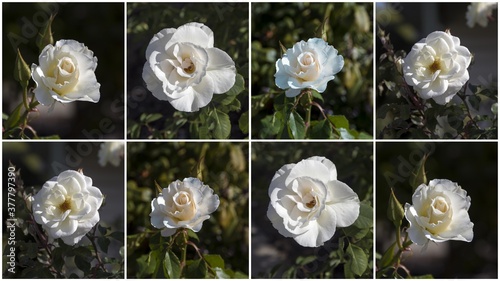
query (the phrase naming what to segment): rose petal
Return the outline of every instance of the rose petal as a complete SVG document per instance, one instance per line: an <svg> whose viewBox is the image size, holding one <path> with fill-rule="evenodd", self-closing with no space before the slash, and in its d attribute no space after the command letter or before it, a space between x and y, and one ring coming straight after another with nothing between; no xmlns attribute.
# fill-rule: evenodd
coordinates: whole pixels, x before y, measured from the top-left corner
<svg viewBox="0 0 500 281"><path fill-rule="evenodd" d="M228 54L221 50L216 48L207 49L208 57L209 61L206 75L213 80L214 88L214 93L220 94L225 93L231 89L235 85L236 69L234 63L232 59Z"/></svg>

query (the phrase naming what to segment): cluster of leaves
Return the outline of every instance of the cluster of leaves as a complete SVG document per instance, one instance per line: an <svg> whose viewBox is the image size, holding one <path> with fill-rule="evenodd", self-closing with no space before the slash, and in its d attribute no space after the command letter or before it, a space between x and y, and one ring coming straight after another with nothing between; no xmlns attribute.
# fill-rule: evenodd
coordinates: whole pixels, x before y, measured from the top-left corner
<svg viewBox="0 0 500 281"><path fill-rule="evenodd" d="M305 256L300 256L296 258L295 263L283 272L280 278L290 278L294 279L301 278L316 278L327 279L339 277L348 278L372 278L373 274L373 254L372 250L373 242L373 208L369 202L362 202L358 219L351 226L337 230L342 232L341 236L336 235L334 239L338 239L338 243L327 243L325 247L325 251L332 250L325 254L326 258L323 260L319 258L320 254ZM283 265L277 265L267 274L266 278L276 278L279 271ZM343 272L343 275L338 276L339 272Z"/></svg>
<svg viewBox="0 0 500 281"><path fill-rule="evenodd" d="M85 243L81 242L74 246L68 246L60 238L49 243L49 238L40 225L35 222L31 209L28 208L25 199L36 192L33 187L25 187L18 169L15 178L16 188L16 223L16 237L14 245L5 243L4 256L11 252L11 247L15 247L16 259L15 272L8 271L8 267L4 267L3 277L8 278L52 278L124 278L124 255L123 250L124 232L112 231L110 227L105 227L98 223L87 235L82 241L88 241Z"/></svg>
<svg viewBox="0 0 500 281"><path fill-rule="evenodd" d="M272 242L274 251L281 253L287 257L287 262L278 263L271 269L267 267L255 272L259 277L270 278L371 278L373 274L373 209L372 205L373 197L373 189L371 173L373 165L372 158L372 146L367 143L339 143L334 146L328 143L287 143L287 149L281 149L283 144L269 143L255 143L252 147L252 184L256 187L252 191L252 216L266 218L254 221L259 237L265 236ZM285 238L279 234L266 217L266 212L269 201L267 189L275 171L285 164L294 163L312 156L324 156L332 161L336 166L339 179L349 185L358 195L361 201L360 215L353 225L345 228L338 228L333 238L322 247L314 248L303 248L290 239ZM283 241L287 245L281 245L278 241ZM261 247L256 244L251 247ZM258 255L253 259L259 259Z"/></svg>
<svg viewBox="0 0 500 281"><path fill-rule="evenodd" d="M132 138L137 138L141 137L143 132L147 132L147 138L153 139L172 138L178 137L179 130L185 125L189 125L189 133L192 138L209 139L226 139L230 137L232 128L230 119L229 112L233 111L237 111L241 109L241 102L237 96L245 90L245 82L243 76L237 73L235 85L226 93L214 96L210 104L199 111L194 113L189 113L177 111L173 114L172 118L164 118L163 114L159 113L142 113L139 118L139 122L131 120L129 127L129 133ZM238 121L239 127L242 132L248 134L248 112L241 115Z"/></svg>
<svg viewBox="0 0 500 281"><path fill-rule="evenodd" d="M251 103L252 113L252 136L259 138L291 138L295 139L314 138L326 139L337 138L371 138L372 126L372 66L373 38L370 19L373 6L371 3L345 3L341 4L309 3L259 3L252 6L252 91ZM275 64L279 56L279 49L290 48L296 43L313 37L320 37L335 47L344 58L345 63L344 67L334 80L329 82L326 91L320 94L314 91L308 91L301 97L287 98L282 91L275 86L274 75L276 71Z"/></svg>
<svg viewBox="0 0 500 281"><path fill-rule="evenodd" d="M128 276L141 278L152 277L180 276L188 278L193 277L226 277L241 278L248 273L248 149L247 144L223 143L171 143L167 144L145 143L129 143L128 148L127 217L128 237L127 254L129 260L136 260L140 262L128 264ZM197 177L212 188L219 197L220 203L219 207L203 225L202 229L196 235L191 231L179 231L175 237L164 238L159 235L159 230L152 227L149 218L151 211L151 201L157 194L155 180L163 189L177 179L181 180L187 177ZM186 264L176 263L182 261L182 251L178 249L184 245L185 236L189 236Z"/></svg>
<svg viewBox="0 0 500 281"><path fill-rule="evenodd" d="M451 102L445 105L436 104L432 99L428 100L421 99L405 81L402 75L401 66L401 59L407 56L404 50L396 50L390 40L390 35L379 27L378 34L381 45L386 51L380 56L377 68L377 87L379 95L377 99L377 130L378 138L404 138L427 139L445 138L458 139L486 139L497 138L498 119L497 114L497 97L498 93L496 83L491 85L473 85L467 82L458 93L457 97L461 99L460 103Z"/></svg>
<svg viewBox="0 0 500 281"><path fill-rule="evenodd" d="M132 138L148 138L152 139L175 138L225 139L230 138L243 138L248 135L248 74L248 5L241 3L170 3L166 4L154 3L133 3L128 6L128 47L129 51L128 68L129 97L128 128L128 135ZM160 101L145 89L142 79L142 71L145 60L144 56L136 56L136 54L144 54L149 41L156 33L165 28L176 28L188 22L200 22L211 28L214 33L215 46L229 54L235 62L237 72L236 83L227 93L214 95L212 101L198 112L190 113L176 111L167 101ZM139 99L131 93L138 90L146 93L145 97ZM228 25L227 22L238 23Z"/></svg>

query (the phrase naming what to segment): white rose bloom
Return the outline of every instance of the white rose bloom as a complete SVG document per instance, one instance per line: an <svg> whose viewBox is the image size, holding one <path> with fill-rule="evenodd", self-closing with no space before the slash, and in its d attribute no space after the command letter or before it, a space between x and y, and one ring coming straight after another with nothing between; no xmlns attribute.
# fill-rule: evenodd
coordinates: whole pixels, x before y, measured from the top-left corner
<svg viewBox="0 0 500 281"><path fill-rule="evenodd" d="M105 142L100 145L100 149L98 153L99 163L100 165L104 167L108 163L112 164L113 166L118 167L124 155L124 143L122 142Z"/></svg>
<svg viewBox="0 0 500 281"><path fill-rule="evenodd" d="M92 179L79 172L72 170L67 170L55 177L45 183L42 188L34 197L32 203L32 209L34 217L37 223L41 224L43 228L51 239L61 238L68 245L74 245L80 241L100 220L98 209L100 208L104 198L100 190L96 187L92 186Z"/></svg>
<svg viewBox="0 0 500 281"><path fill-rule="evenodd" d="M321 93L325 91L329 81L334 79L336 74L344 67L344 59L333 46L331 46L321 38L310 38L307 42L303 41L294 44L293 48L287 50L283 57L277 60L276 65L275 82L278 87L284 90L287 97L294 97L300 94L302 89L312 89Z"/></svg>
<svg viewBox="0 0 500 281"><path fill-rule="evenodd" d="M489 18L492 16L492 12L497 6L497 2L474 2L468 5L468 9L466 13L467 26L473 28L477 22L477 24L483 27L487 27Z"/></svg>
<svg viewBox="0 0 500 281"><path fill-rule="evenodd" d="M467 69L471 62L472 56L468 49L460 44L460 38L453 36L448 32L435 31L414 45L409 53L404 60L403 65L404 78L408 85L412 86L421 98L426 99L434 99L436 103L443 105L449 102L469 79L469 74Z"/></svg>
<svg viewBox="0 0 500 281"><path fill-rule="evenodd" d="M37 85L34 91L37 100L42 104L46 106L52 105L57 101L63 103L67 103L75 101L87 101L97 103L100 98L100 85L97 81L95 74L97 66L97 59L92 52L85 45L74 40L58 40L54 46L49 44L42 51L39 57L39 66L32 64L31 69L33 79Z"/></svg>
<svg viewBox="0 0 500 281"><path fill-rule="evenodd" d="M337 180L337 173L335 165L328 158L315 156L301 161L296 164L287 164L275 173L269 188L270 203L266 214L281 235L295 239L297 243L305 247L316 247L320 246L333 237L337 227L346 227L354 223L359 216L360 202L356 193L346 184Z"/></svg>
<svg viewBox="0 0 500 281"><path fill-rule="evenodd" d="M150 213L151 223L155 228L162 229L161 235L166 237L174 234L178 228L187 228L197 232L201 229L203 221L209 219L211 214L218 208L220 202L218 196L214 194L212 189L208 185L204 185L198 178L186 178L182 181L178 180L170 184L168 188L164 188L160 194L151 201L152 212Z"/></svg>
<svg viewBox="0 0 500 281"><path fill-rule="evenodd" d="M222 94L231 89L235 82L236 72L235 63L226 52L214 47L214 35L210 28L201 23L191 22L176 28L167 28L162 30L153 37L146 50L146 62L143 69L143 78L147 87L157 99L169 101L176 110L187 112L194 112L205 106L212 100L213 94Z"/></svg>
<svg viewBox="0 0 500 281"><path fill-rule="evenodd" d="M449 240L456 240L470 242L473 238L473 224L470 220L468 212L471 203L471 199L463 189L456 183L446 179L436 179L430 181L429 185L423 184L417 187L412 197L412 205L405 203L405 215L410 224L408 231L410 239L418 245L426 245L429 240L436 242L443 242Z"/></svg>

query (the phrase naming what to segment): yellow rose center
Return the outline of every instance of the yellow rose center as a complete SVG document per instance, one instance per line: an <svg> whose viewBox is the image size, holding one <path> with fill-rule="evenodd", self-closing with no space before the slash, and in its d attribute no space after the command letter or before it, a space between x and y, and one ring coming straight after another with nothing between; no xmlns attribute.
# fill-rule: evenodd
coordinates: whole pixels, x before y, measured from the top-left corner
<svg viewBox="0 0 500 281"><path fill-rule="evenodd" d="M316 202L315 198L311 198L313 199L307 203L306 202L306 206L309 208L313 208L316 204Z"/></svg>
<svg viewBox="0 0 500 281"><path fill-rule="evenodd" d="M431 72L434 73L439 70L441 70L441 60L438 58L436 58L432 64L428 67Z"/></svg>
<svg viewBox="0 0 500 281"><path fill-rule="evenodd" d="M196 69L195 65L194 64L190 58L185 58L182 63L181 67L182 67L185 73L192 74Z"/></svg>
<svg viewBox="0 0 500 281"><path fill-rule="evenodd" d="M67 210L71 210L72 208L72 203L70 198L66 198L64 202L59 205L58 207L62 213L66 212Z"/></svg>

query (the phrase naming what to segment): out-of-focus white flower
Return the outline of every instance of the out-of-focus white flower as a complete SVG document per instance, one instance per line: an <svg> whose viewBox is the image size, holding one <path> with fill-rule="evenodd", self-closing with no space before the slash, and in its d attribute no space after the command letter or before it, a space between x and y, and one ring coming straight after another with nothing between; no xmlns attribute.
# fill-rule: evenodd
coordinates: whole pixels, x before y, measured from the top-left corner
<svg viewBox="0 0 500 281"><path fill-rule="evenodd" d="M295 44L292 48L287 50L283 57L277 60L276 65L275 82L278 87L285 90L286 97L294 97L300 94L302 89L312 89L321 93L325 91L329 81L334 79L336 74L344 67L344 59L333 46L331 46L321 38L310 38L307 42L301 41Z"/></svg>
<svg viewBox="0 0 500 281"><path fill-rule="evenodd" d="M87 101L97 103L100 98L100 85L97 81L95 73L97 66L97 59L92 51L88 49L85 45L74 40L58 40L54 46L49 44L42 51L39 57L39 66L32 63L31 70L33 79L37 85L33 92L40 103L46 106L52 105L57 101L63 103L67 103L75 101Z"/></svg>
<svg viewBox="0 0 500 281"><path fill-rule="evenodd" d="M470 220L468 212L471 203L471 199L463 189L456 183L446 179L436 179L430 181L429 185L423 184L417 187L412 197L412 205L405 203L405 215L410 224L408 231L410 239L418 245L427 245L428 241L441 242L452 240L471 242L473 238L473 224Z"/></svg>
<svg viewBox="0 0 500 281"><path fill-rule="evenodd" d="M218 207L220 202L218 197L208 185L204 185L198 178L186 178L182 181L178 180L170 184L168 188L164 188L160 194L151 201L152 212L150 213L151 223L154 227L162 230L161 235L166 237L174 234L178 228L186 228L198 232L201 228L204 221L210 218L210 214L214 212Z"/></svg>
<svg viewBox="0 0 500 281"><path fill-rule="evenodd" d="M269 188L270 203L268 207L267 216L281 235L295 239L302 247L319 247L333 237L337 227L346 227L354 223L359 216L360 202L356 193L344 183L337 180L337 173L335 165L328 158L315 156L301 161L296 164L289 164L285 165L275 173Z"/></svg>
<svg viewBox="0 0 500 281"><path fill-rule="evenodd" d="M146 50L146 62L144 66L142 75L147 87L157 99L166 100L177 110L187 112L194 112L205 106L212 100L213 94L222 94L230 90L235 83L236 75L235 63L226 52L214 47L214 35L211 29L203 24L195 22L191 22L176 28L166 28L154 35Z"/></svg>
<svg viewBox="0 0 500 281"><path fill-rule="evenodd" d="M96 187L92 185L92 179L84 175L80 172L68 169L45 183L42 188L34 197L32 204L32 210L35 221L41 225L51 239L61 238L68 245L74 245L80 241L100 220L98 209L100 208L104 198L100 190Z"/></svg>
<svg viewBox="0 0 500 281"><path fill-rule="evenodd" d="M460 44L460 38L453 36L448 32L435 31L414 45L404 60L403 65L404 78L408 85L412 86L421 98L426 99L434 99L436 103L443 105L449 102L469 79L469 74L467 69L471 62L472 56L468 49Z"/></svg>
<svg viewBox="0 0 500 281"><path fill-rule="evenodd" d="M477 22L477 24L483 27L487 27L489 19L492 15L492 11L497 7L497 2L473 2L467 7L466 18L468 27L473 28Z"/></svg>
<svg viewBox="0 0 500 281"><path fill-rule="evenodd" d="M105 142L100 145L100 149L98 153L99 163L100 165L104 167L108 163L112 164L113 166L118 167L124 155L124 143L122 142Z"/></svg>

